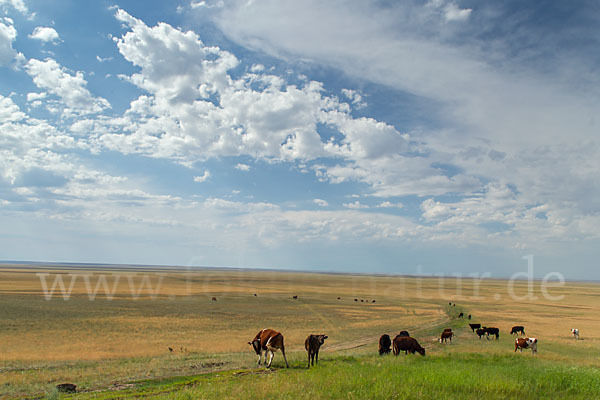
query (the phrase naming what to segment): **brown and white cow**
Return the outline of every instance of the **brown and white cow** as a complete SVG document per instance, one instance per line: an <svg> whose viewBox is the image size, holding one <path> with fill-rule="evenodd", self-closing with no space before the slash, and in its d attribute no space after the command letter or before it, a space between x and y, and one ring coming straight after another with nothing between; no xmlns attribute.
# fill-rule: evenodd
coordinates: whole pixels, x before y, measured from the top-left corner
<svg viewBox="0 0 600 400"><path fill-rule="evenodd" d="M515 352L516 352L518 348L522 353L523 348L524 349L530 348L532 351L532 355L533 355L538 352L537 351L537 339L535 338L517 338L515 342Z"/></svg>
<svg viewBox="0 0 600 400"><path fill-rule="evenodd" d="M258 365L261 364L262 355L264 351L264 359L267 368L270 368L275 351L281 350L287 369L289 366L285 353L284 339L282 334L272 329L264 329L259 331L253 340L247 343L253 346L253 348L258 356ZM270 355L268 362L267 361L267 356Z"/></svg>
<svg viewBox="0 0 600 400"><path fill-rule="evenodd" d="M315 359L318 364L318 358L319 350L321 346L328 337L327 335L315 335L311 334L306 338L305 343L305 348L308 353L308 369L312 365L314 365Z"/></svg>
<svg viewBox="0 0 600 400"><path fill-rule="evenodd" d="M444 343L449 339L451 344L452 341L453 333L451 330L445 330L444 333L443 331L439 340L440 343Z"/></svg>
<svg viewBox="0 0 600 400"><path fill-rule="evenodd" d="M575 328L571 329L571 331L576 340L580 339L579 338L579 330L580 329Z"/></svg>

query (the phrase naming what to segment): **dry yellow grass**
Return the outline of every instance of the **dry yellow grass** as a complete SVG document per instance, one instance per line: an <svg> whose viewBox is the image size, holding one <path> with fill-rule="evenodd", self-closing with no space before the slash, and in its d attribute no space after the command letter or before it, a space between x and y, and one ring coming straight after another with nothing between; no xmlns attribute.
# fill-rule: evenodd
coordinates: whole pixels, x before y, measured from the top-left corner
<svg viewBox="0 0 600 400"><path fill-rule="evenodd" d="M292 359L302 356L304 338L311 333L326 333L330 336L323 351L337 351L369 344L365 351L375 351L377 337L383 333L395 334L401 329L420 330L447 322L448 302L458 304L452 311L463 308L473 315L473 321L501 328L503 346L509 346L508 332L513 325L524 325L528 335L539 337L542 343L573 346L570 328L579 327L583 339L577 343L577 354L597 354L600 346L600 284L568 282L563 286L548 289L550 296L564 296L560 301L545 299L538 282L534 282L533 300L516 300L511 298L507 281L497 280L478 281L466 279L317 274L246 270L186 270L72 269L54 270L46 268L26 269L3 266L0 273L0 386L25 387L35 381L40 384L77 378L98 385L118 379L197 372L214 364L202 364L203 360L217 359L222 367L252 366L255 361L246 342L260 329L269 327L282 331ZM69 299L65 301L58 290L47 301L38 273L46 273L47 286L51 287L57 274L61 275L66 289L70 287L72 277L76 275ZM115 290L108 300L102 286L92 301L89 295L104 273L109 291ZM571 347L564 351L558 347L547 356L569 361ZM528 282L515 282L513 294L523 297L527 292ZM584 364L600 365L596 358L586 356ZM435 347L433 339L429 336L425 347ZM140 287L145 278L152 288ZM88 285L82 278L88 273Z"/></svg>

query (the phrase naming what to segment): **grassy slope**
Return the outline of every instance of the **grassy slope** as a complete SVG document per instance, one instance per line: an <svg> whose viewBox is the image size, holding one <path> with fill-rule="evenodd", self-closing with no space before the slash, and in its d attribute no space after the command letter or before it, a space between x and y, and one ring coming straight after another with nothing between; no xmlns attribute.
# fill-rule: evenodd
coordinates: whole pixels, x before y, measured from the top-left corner
<svg viewBox="0 0 600 400"><path fill-rule="evenodd" d="M149 398L164 399L217 399L228 398L261 399L265 398L286 399L342 398L355 399L409 399L413 398L460 399L522 399L554 398L585 399L600 398L600 368L585 366L567 358L574 350L580 354L578 358L584 364L587 358L596 358L596 351L584 356L578 347L581 343L572 342L571 346L552 343L540 344L541 356L532 357L529 352L519 353L512 352L513 337L502 333L500 340L478 340L466 326L466 321L454 319L448 324L459 334L452 345L441 345L435 342L432 333L439 331L439 327L418 332L428 350L427 356L377 356L375 343L363 348L331 353L322 353L320 366L307 370L302 353L293 354L290 370L282 367L280 356L276 356L273 370L257 369L236 370L160 380L136 381L133 388L117 391L103 391L77 394L74 398L81 399Z"/></svg>
<svg viewBox="0 0 600 400"><path fill-rule="evenodd" d="M204 399L240 398L258 399L269 398L367 398L371 399L414 398L459 398L463 399L502 398L534 399L541 398L572 398L591 399L600 397L600 370L596 368L566 366L555 362L507 353L500 355L468 353L464 354L448 353L425 357L415 356L335 356L324 360L318 367L306 370L303 364L296 363L291 369L232 371L158 381L139 382L137 388L118 392L107 392L80 394L75 398L94 398L103 399L145 397L163 399Z"/></svg>

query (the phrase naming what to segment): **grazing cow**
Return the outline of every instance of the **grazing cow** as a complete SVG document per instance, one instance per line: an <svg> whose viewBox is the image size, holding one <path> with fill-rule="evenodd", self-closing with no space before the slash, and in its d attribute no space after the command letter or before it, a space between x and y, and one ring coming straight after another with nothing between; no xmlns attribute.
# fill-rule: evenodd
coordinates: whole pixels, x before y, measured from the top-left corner
<svg viewBox="0 0 600 400"><path fill-rule="evenodd" d="M379 354L381 355L385 354L389 354L391 350L391 339L389 335L388 334L384 334L380 337L379 342Z"/></svg>
<svg viewBox="0 0 600 400"><path fill-rule="evenodd" d="M469 321L470 319L471 321L471 317L472 317L470 313L468 316Z"/></svg>
<svg viewBox="0 0 600 400"><path fill-rule="evenodd" d="M355 298L354 301L357 302L358 302L358 299Z"/></svg>
<svg viewBox="0 0 600 400"><path fill-rule="evenodd" d="M475 330L480 340L482 337L482 336L486 335L487 332L485 328L479 328Z"/></svg>
<svg viewBox="0 0 600 400"><path fill-rule="evenodd" d="M375 303L376 301L377 300L372 300L372 303Z"/></svg>
<svg viewBox="0 0 600 400"><path fill-rule="evenodd" d="M402 331L398 334L398 336L403 337L410 337L410 335L408 331L404 330Z"/></svg>
<svg viewBox="0 0 600 400"><path fill-rule="evenodd" d="M260 365L263 352L264 352L264 358L267 368L270 368L275 351L281 350L284 359L287 367L289 367L285 353L284 339L281 333L271 329L264 329L259 331L253 340L247 344L252 345L254 350L259 357L258 360L258 365ZM268 362L267 361L267 356L270 355Z"/></svg>
<svg viewBox="0 0 600 400"><path fill-rule="evenodd" d="M315 335L311 334L306 338L305 343L305 348L308 353L308 368L315 363L315 356L318 364L318 356L319 350L321 346L328 337L327 335Z"/></svg>
<svg viewBox="0 0 600 400"><path fill-rule="evenodd" d="M463 318L464 314L462 311L461 313L459 313L458 317L461 318Z"/></svg>
<svg viewBox="0 0 600 400"><path fill-rule="evenodd" d="M295 294L292 298L295 300L299 299L298 298L297 294L296 296Z"/></svg>
<svg viewBox="0 0 600 400"><path fill-rule="evenodd" d="M515 353L518 349L522 352L523 349L531 348L532 352L532 356L533 355L538 352L537 351L537 339L535 338L517 338L515 342Z"/></svg>
<svg viewBox="0 0 600 400"><path fill-rule="evenodd" d="M495 335L497 341L499 338L499 329L494 327L487 327L489 328L484 327L485 331L486 330L488 340L490 335Z"/></svg>
<svg viewBox="0 0 600 400"><path fill-rule="evenodd" d="M452 304L450 301L449 303L448 303L450 307Z"/></svg>
<svg viewBox="0 0 600 400"><path fill-rule="evenodd" d="M257 294L255 292L254 296L257 297Z"/></svg>
<svg viewBox="0 0 600 400"><path fill-rule="evenodd" d="M440 343L444 343L449 339L451 344L452 341L453 333L451 330L445 330L444 333L443 331L439 340Z"/></svg>
<svg viewBox="0 0 600 400"><path fill-rule="evenodd" d="M170 352L173 352L173 348L169 347L168 348Z"/></svg>
<svg viewBox="0 0 600 400"><path fill-rule="evenodd" d="M396 357L400 351L405 351L405 354L409 352L413 355L416 351L423 356L425 355L425 349L419 345L416 339L412 338L413 337L396 336L393 341L393 353Z"/></svg>
<svg viewBox="0 0 600 400"><path fill-rule="evenodd" d="M212 297L212 301L217 301L217 298L216 297Z"/></svg>
<svg viewBox="0 0 600 400"><path fill-rule="evenodd" d="M522 326L513 326L510 332L511 336L513 334L521 334L525 335L524 327Z"/></svg>
<svg viewBox="0 0 600 400"><path fill-rule="evenodd" d="M341 298L342 297L337 297L337 300L340 300Z"/></svg>
<svg viewBox="0 0 600 400"><path fill-rule="evenodd" d="M469 323L469 325L473 332L475 332L475 330L481 328L481 324L477 323Z"/></svg>
<svg viewBox="0 0 600 400"><path fill-rule="evenodd" d="M359 301L364 302L364 300L362 299Z"/></svg>
<svg viewBox="0 0 600 400"><path fill-rule="evenodd" d="M77 391L77 386L74 384L68 383L65 383L56 385L57 392L68 393L76 393Z"/></svg>
<svg viewBox="0 0 600 400"><path fill-rule="evenodd" d="M451 305L454 307L457 305L454 303Z"/></svg>
<svg viewBox="0 0 600 400"><path fill-rule="evenodd" d="M571 331L576 340L579 339L579 330L580 329L574 328L572 329L571 330Z"/></svg>

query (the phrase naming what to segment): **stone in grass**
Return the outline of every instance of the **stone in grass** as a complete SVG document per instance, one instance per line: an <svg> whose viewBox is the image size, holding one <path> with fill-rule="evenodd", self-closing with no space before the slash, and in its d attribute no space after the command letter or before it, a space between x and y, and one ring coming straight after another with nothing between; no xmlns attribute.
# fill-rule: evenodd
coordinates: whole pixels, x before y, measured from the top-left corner
<svg viewBox="0 0 600 400"><path fill-rule="evenodd" d="M70 393L76 393L76 388L78 387L74 384L68 383L64 383L56 386L56 387L59 392Z"/></svg>

